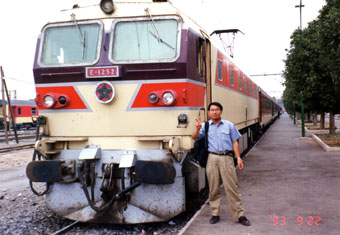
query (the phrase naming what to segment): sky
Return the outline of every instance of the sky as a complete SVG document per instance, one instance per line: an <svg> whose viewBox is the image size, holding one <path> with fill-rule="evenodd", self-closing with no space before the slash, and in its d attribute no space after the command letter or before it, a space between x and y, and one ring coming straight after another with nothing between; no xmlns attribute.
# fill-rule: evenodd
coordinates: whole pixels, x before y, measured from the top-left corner
<svg viewBox="0 0 340 235"><path fill-rule="evenodd" d="M233 57L236 64L257 84L273 97L280 98L284 89L281 84L285 81L282 76L251 76L266 74L281 74L284 69L284 61L286 57L286 51L290 46L290 36L300 25L300 10L294 6L299 5L300 0L169 0L176 6L205 28L208 34L217 29L240 29L244 34L239 33L235 35ZM32 1L22 0L14 1L0 1L0 65L3 69L8 89L13 95L15 90L17 99L35 99L35 92L33 74L33 63L37 38L43 26L56 14L61 10L70 8L77 3L81 6L90 3L98 3L100 0L36 0ZM324 0L302 0L303 5L302 12L302 24L303 28L307 27L308 23L316 18L325 2ZM231 42L232 35L223 35L224 42Z"/></svg>

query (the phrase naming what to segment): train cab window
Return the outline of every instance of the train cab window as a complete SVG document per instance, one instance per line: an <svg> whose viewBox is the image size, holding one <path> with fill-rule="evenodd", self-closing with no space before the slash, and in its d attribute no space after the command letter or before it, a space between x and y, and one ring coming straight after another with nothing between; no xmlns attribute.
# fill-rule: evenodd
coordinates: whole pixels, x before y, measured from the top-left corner
<svg viewBox="0 0 340 235"><path fill-rule="evenodd" d="M222 73L222 63L219 59L217 62L217 68L218 66L217 70L218 69L217 73L218 71L218 80L221 81L223 80Z"/></svg>
<svg viewBox="0 0 340 235"><path fill-rule="evenodd" d="M17 110L17 115L20 116L21 114L21 107L18 107Z"/></svg>
<svg viewBox="0 0 340 235"><path fill-rule="evenodd" d="M231 68L230 73L230 85L233 86L234 86L234 72Z"/></svg>
<svg viewBox="0 0 340 235"><path fill-rule="evenodd" d="M242 90L242 77L243 76L239 75L239 90Z"/></svg>
<svg viewBox="0 0 340 235"><path fill-rule="evenodd" d="M99 59L99 55L102 35L103 30L103 26L100 21L90 22L79 22L75 21L74 23L56 24L52 24L45 27L43 31L38 61L40 66L44 67L63 66L71 66L88 65L96 63Z"/></svg>
<svg viewBox="0 0 340 235"><path fill-rule="evenodd" d="M33 115L37 115L37 112L36 107L32 107L31 110L31 114Z"/></svg>
<svg viewBox="0 0 340 235"><path fill-rule="evenodd" d="M113 27L111 39L110 57L111 63L139 63L162 62L170 62L174 61L179 57L180 27L180 20L172 18L168 19L153 17L151 20L150 18L137 20L118 20L113 23Z"/></svg>

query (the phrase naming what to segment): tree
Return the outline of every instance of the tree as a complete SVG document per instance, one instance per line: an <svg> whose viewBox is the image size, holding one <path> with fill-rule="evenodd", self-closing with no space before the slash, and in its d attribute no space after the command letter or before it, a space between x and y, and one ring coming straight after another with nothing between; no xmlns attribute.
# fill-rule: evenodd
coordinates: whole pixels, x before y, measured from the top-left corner
<svg viewBox="0 0 340 235"><path fill-rule="evenodd" d="M330 112L333 118L332 114L339 113L340 109L340 40L340 1L332 0L328 0L327 5L323 7L318 18L309 24L307 28L303 30L298 29L291 35L291 46L285 61L285 68L284 75L286 79L285 84L286 88L284 94L285 106L288 102L292 102L300 104L304 103L307 109L321 113L326 112ZM330 133L334 133L334 118L330 124Z"/></svg>

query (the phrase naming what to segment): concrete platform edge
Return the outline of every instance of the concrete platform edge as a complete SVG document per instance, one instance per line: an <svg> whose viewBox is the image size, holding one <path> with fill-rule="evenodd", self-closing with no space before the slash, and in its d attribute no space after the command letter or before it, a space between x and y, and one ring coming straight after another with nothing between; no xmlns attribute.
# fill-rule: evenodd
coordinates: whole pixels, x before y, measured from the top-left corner
<svg viewBox="0 0 340 235"><path fill-rule="evenodd" d="M201 206L200 210L198 210L195 214L185 226L179 231L178 235L182 235L189 227L201 213L202 211L207 205L209 199L207 199L205 203Z"/></svg>
<svg viewBox="0 0 340 235"><path fill-rule="evenodd" d="M318 143L325 151L340 151L340 147L330 147L326 144L318 137L314 134L311 134L313 139L314 139L314 141Z"/></svg>

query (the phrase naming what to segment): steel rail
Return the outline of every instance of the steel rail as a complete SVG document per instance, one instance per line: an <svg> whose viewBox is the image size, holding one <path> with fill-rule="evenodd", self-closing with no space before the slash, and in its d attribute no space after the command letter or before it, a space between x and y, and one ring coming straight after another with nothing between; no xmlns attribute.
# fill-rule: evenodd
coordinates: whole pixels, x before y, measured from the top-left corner
<svg viewBox="0 0 340 235"><path fill-rule="evenodd" d="M0 152L3 153L1 152L6 152L10 151L23 149L28 148L33 148L35 144L23 144L21 145L12 146L6 147L0 147Z"/></svg>
<svg viewBox="0 0 340 235"><path fill-rule="evenodd" d="M76 221L74 222L69 225L68 225L65 227L51 234L52 235L58 235L63 234L63 233L68 231L75 225L79 223L79 221Z"/></svg>
<svg viewBox="0 0 340 235"><path fill-rule="evenodd" d="M17 137L19 138L17 139L26 139L35 138L35 135L22 135ZM5 138L4 137L0 135L0 142L5 142ZM9 135L8 140L13 140L16 138L12 136L10 136Z"/></svg>

